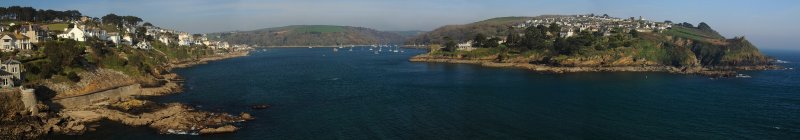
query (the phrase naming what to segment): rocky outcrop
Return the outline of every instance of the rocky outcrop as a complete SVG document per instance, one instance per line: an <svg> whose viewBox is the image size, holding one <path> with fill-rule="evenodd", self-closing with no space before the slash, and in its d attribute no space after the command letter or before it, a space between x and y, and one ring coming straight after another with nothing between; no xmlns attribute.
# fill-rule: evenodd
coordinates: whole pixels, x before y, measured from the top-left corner
<svg viewBox="0 0 800 140"><path fill-rule="evenodd" d="M636 66L553 66L540 64L524 63L513 63L497 62L493 60L477 59L463 59L440 57L433 57L423 54L410 58L409 61L414 62L427 62L450 63L477 64L488 67L511 67L522 68L530 70L542 72L561 73L588 72L665 72L685 74L698 74L713 77L730 77L737 74L734 70L753 70L776 69L780 67L774 66L740 66L718 67L709 68L695 67L681 67L658 65L646 65L644 64Z"/></svg>
<svg viewBox="0 0 800 140"><path fill-rule="evenodd" d="M188 67L201 64L205 64L209 62L231 58L240 57L249 55L249 51L238 51L240 52L235 52L224 54L220 54L204 57L203 58L186 60L173 62L169 65L167 69L182 68Z"/></svg>
<svg viewBox="0 0 800 140"><path fill-rule="evenodd" d="M133 78L121 72L108 69L97 69L92 71L82 72L78 74L81 78L80 82L75 83L63 82L55 82L52 80L46 80L43 85L54 92L57 93L53 99L58 99L71 97L84 95L102 91L119 87L135 84L136 82Z"/></svg>
<svg viewBox="0 0 800 140"><path fill-rule="evenodd" d="M102 119L106 119L133 126L147 126L156 129L159 133L166 134L207 134L233 132L240 129L232 124L245 121L252 117L249 114L243 113L242 117L232 115L225 113L214 113L202 111L177 103L170 104L160 105L159 109L139 114L133 114L103 107L89 108L78 110L73 110L65 111L63 115L70 122L77 125L67 125L66 128L72 128L78 126L77 124L84 124Z"/></svg>
<svg viewBox="0 0 800 140"><path fill-rule="evenodd" d="M201 134L210 134L223 133L227 133L234 132L239 129L238 128L232 125L226 125L221 127L215 128L208 128L202 129L198 132Z"/></svg>

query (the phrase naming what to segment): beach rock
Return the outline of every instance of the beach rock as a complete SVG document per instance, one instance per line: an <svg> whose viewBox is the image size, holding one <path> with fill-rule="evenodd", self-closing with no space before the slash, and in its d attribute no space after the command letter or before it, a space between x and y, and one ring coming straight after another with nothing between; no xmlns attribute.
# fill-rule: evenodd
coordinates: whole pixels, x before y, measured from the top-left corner
<svg viewBox="0 0 800 140"><path fill-rule="evenodd" d="M240 117L244 120L251 120L255 119L251 116L251 114L243 112L241 114L240 112Z"/></svg>
<svg viewBox="0 0 800 140"><path fill-rule="evenodd" d="M232 125L226 125L221 127L215 128L207 128L199 130L200 134L209 134L226 133L234 132L239 129L238 128Z"/></svg>
<svg viewBox="0 0 800 140"><path fill-rule="evenodd" d="M82 132L86 130L85 127L86 129L85 125L81 124L77 125L76 125L70 128L72 131Z"/></svg>

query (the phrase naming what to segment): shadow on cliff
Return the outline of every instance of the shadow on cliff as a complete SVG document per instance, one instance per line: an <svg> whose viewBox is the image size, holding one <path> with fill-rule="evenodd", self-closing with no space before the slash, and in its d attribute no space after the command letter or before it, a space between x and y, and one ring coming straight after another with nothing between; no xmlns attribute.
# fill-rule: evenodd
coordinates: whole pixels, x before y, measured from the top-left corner
<svg viewBox="0 0 800 140"><path fill-rule="evenodd" d="M65 107L60 104L55 103L51 100L57 95L57 92L45 86L36 86L34 87L37 98L40 102L48 106L49 106L49 110L54 112L58 112L64 108Z"/></svg>

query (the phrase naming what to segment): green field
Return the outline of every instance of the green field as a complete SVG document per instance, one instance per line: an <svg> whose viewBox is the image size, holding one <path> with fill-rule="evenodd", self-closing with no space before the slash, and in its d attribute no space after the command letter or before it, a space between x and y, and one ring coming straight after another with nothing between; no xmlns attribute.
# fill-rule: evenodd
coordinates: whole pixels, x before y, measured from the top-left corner
<svg viewBox="0 0 800 140"><path fill-rule="evenodd" d="M64 31L68 26L68 24L64 23L58 23L56 24L49 24L47 25L49 30L54 31Z"/></svg>
<svg viewBox="0 0 800 140"><path fill-rule="evenodd" d="M702 41L708 39L718 39L723 38L719 36L707 33L694 29L683 27L673 27L672 29L666 30L665 29L664 34L671 35L677 37L685 38L695 40Z"/></svg>

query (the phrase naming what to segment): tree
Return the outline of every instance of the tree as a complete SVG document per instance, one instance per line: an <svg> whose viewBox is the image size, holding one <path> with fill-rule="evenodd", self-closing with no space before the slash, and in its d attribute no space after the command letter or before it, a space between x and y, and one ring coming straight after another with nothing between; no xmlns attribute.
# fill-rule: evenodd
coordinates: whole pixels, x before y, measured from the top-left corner
<svg viewBox="0 0 800 140"><path fill-rule="evenodd" d="M79 60L82 58L81 54L85 51L77 46L77 43L73 40L67 40L62 42L60 41L49 41L45 42L44 47L44 53L47 57L48 63L44 66L42 71L46 73L45 76L49 78L49 75L62 71L64 67L74 66L78 64Z"/></svg>
<svg viewBox="0 0 800 140"><path fill-rule="evenodd" d="M75 72L69 72L67 75L67 77L70 81L75 82L79 82L81 79L80 75L79 77Z"/></svg>
<svg viewBox="0 0 800 140"><path fill-rule="evenodd" d="M485 46L483 47L490 48L495 48L500 46L499 41L500 43L501 39L497 37L493 37L487 40L486 41L483 45Z"/></svg>
<svg viewBox="0 0 800 140"><path fill-rule="evenodd" d="M146 22L142 25L145 26L151 26L151 27L154 25L149 22Z"/></svg>
<svg viewBox="0 0 800 140"><path fill-rule="evenodd" d="M485 47L486 40L486 36L484 34L480 33L478 33L474 38L472 43L472 47L481 48L485 48L486 46Z"/></svg>
<svg viewBox="0 0 800 140"><path fill-rule="evenodd" d="M700 22L697 27L697 29L699 29L703 31L714 31L709 25L704 22Z"/></svg>
<svg viewBox="0 0 800 140"><path fill-rule="evenodd" d="M517 48L520 46L519 43L521 39L518 32L515 32L517 31L512 28L514 27L510 27L509 32L506 38L507 38L505 44L507 47L512 48Z"/></svg>
<svg viewBox="0 0 800 140"><path fill-rule="evenodd" d="M449 52L453 52L456 51L457 47L457 43L455 43L455 42L452 38L448 37L445 37L444 40L446 41L444 50Z"/></svg>
<svg viewBox="0 0 800 140"><path fill-rule="evenodd" d="M557 24L553 23L552 22L548 28L550 29L548 29L551 33L556 35L561 32L561 27Z"/></svg>
<svg viewBox="0 0 800 140"><path fill-rule="evenodd" d="M554 49L560 54L569 54L571 50L569 42L567 42L565 38L559 37L557 37L554 42Z"/></svg>
<svg viewBox="0 0 800 140"><path fill-rule="evenodd" d="M538 25L540 26L526 28L525 36L524 37L521 44L527 48L528 49L537 49L541 50L547 48L546 40L550 37L547 37L546 33L548 29L542 25Z"/></svg>
<svg viewBox="0 0 800 140"><path fill-rule="evenodd" d="M140 39L144 39L146 38L146 34L147 30L145 27L137 27L136 30L136 37Z"/></svg>
<svg viewBox="0 0 800 140"><path fill-rule="evenodd" d="M635 38L638 37L639 37L639 32L635 29L631 29L629 33L630 33L631 36Z"/></svg>
<svg viewBox="0 0 800 140"><path fill-rule="evenodd" d="M682 26L690 28L694 28L694 26L692 24L685 22L681 23L680 26Z"/></svg>
<svg viewBox="0 0 800 140"><path fill-rule="evenodd" d="M119 16L115 14L111 13L112 14L108 14L102 17L101 16L101 21L105 24L109 24L118 25L122 24L122 18Z"/></svg>
<svg viewBox="0 0 800 140"><path fill-rule="evenodd" d="M134 16L123 16L122 19L123 20L125 24L130 25L139 25L137 24L143 21L141 18Z"/></svg>

